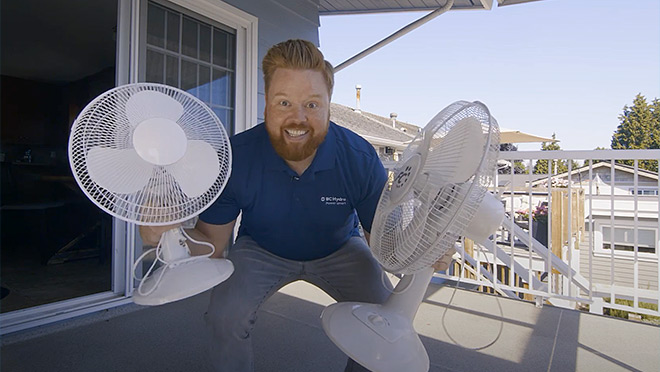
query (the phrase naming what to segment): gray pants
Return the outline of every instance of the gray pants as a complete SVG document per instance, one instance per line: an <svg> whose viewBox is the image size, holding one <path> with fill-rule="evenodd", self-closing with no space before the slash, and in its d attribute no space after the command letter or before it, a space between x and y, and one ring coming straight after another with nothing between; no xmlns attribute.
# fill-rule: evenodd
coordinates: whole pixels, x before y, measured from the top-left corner
<svg viewBox="0 0 660 372"><path fill-rule="evenodd" d="M380 265L373 257L365 241L358 237L351 238L340 250L324 258L310 261L293 261L278 257L261 248L250 237L240 237L231 249L228 257L236 269L230 278L213 289L209 308L205 316L210 335L209 354L214 370L229 372L253 372L254 362L251 334L257 318L257 312L262 304L273 294L286 285L297 280L304 280L318 287L338 301L357 301L373 303L383 303L391 293L383 285L383 272ZM349 359L345 371L367 371L361 365ZM389 280L384 280L387 284L391 288Z"/></svg>

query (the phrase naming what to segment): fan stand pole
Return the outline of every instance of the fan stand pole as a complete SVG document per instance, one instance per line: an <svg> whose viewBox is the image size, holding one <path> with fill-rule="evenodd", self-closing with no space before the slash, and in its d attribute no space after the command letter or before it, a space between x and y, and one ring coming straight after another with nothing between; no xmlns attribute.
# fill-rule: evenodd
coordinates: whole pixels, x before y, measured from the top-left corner
<svg viewBox="0 0 660 372"><path fill-rule="evenodd" d="M163 260L168 263L174 262L191 257L189 249L186 243L186 239L182 231L181 226L173 229L169 230L162 234L160 244L161 242L161 249L163 256Z"/></svg>
<svg viewBox="0 0 660 372"><path fill-rule="evenodd" d="M417 273L409 275L404 275L395 288L393 292L383 306L387 308L392 309L403 316L407 318L412 322L422 301L434 272L434 268L430 267Z"/></svg>

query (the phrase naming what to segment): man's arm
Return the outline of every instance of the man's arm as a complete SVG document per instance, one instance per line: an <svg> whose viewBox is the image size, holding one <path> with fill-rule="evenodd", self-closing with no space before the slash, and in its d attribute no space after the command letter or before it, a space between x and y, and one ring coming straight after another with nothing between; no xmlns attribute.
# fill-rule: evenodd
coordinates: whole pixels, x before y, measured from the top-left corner
<svg viewBox="0 0 660 372"><path fill-rule="evenodd" d="M186 229L186 233L196 240L210 243L214 245L215 251L211 257L216 258L221 258L229 242L232 235L236 220L230 222L222 225L216 225L207 223L199 220L194 229ZM176 228L181 225L173 225L169 226L140 226L139 230L144 244L154 246L158 244L162 233L171 229ZM210 253L210 248L204 245L195 243L189 240L187 242L192 255L201 255Z"/></svg>
<svg viewBox="0 0 660 372"><path fill-rule="evenodd" d="M437 261L431 266L437 271L444 271L448 269L453 259L453 255L457 252L456 251L455 247L452 247Z"/></svg>
<svg viewBox="0 0 660 372"><path fill-rule="evenodd" d="M236 219L226 224L218 225L210 224L199 220L196 225L194 232L195 233L201 234L202 239L197 239L192 233L191 236L197 240L203 240L209 242L214 245L215 251L211 258L219 258L223 257L226 248L230 242L236 221ZM201 246L202 249L206 248L206 251L201 251L198 253L194 253L192 255L208 253L208 247ZM194 252L192 247L190 252Z"/></svg>

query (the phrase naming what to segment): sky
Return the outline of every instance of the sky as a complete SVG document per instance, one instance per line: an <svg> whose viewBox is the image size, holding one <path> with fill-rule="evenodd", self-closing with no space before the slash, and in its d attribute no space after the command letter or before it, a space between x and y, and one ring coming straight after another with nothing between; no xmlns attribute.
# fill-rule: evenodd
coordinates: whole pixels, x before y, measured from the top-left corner
<svg viewBox="0 0 660 372"><path fill-rule="evenodd" d="M601 147L609 148L625 105L630 105L639 92L649 101L660 97L660 0L543 0L538 2L494 8L490 10L452 11L443 14L337 73L332 101L351 107L356 107L355 85L362 85L360 109L387 117L394 111L400 120L423 126L439 111L457 100L482 101L502 128L515 129L545 137L555 134L563 150L589 150ZM329 62L337 65L420 17L427 12L404 12L361 15L322 16L319 30L320 48ZM519 144L519 150L539 150L541 143Z"/></svg>

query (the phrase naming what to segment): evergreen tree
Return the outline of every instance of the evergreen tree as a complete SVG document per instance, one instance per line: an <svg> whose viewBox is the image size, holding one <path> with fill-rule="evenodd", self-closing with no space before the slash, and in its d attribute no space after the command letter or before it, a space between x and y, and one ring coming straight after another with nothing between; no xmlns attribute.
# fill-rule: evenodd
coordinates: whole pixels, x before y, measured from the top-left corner
<svg viewBox="0 0 660 372"><path fill-rule="evenodd" d="M610 161L611 160L597 159L592 159L592 164L595 164L601 162L605 162L609 163ZM598 146L593 150L608 150L604 147ZM585 165L588 165L588 160L585 160Z"/></svg>
<svg viewBox="0 0 660 372"><path fill-rule="evenodd" d="M637 94L633 101L633 106L624 106L623 114L619 116L620 123L612 137L611 149L656 149L660 148L660 102L657 98L649 105L645 97L641 94ZM639 167L645 169L655 172L658 170L657 165L657 160L643 160L639 162ZM633 165L634 160L621 160L616 162L628 165Z"/></svg>
<svg viewBox="0 0 660 372"><path fill-rule="evenodd" d="M650 108L652 112L653 122L654 131L652 132L653 138L653 142L658 145L660 142L660 100L657 98L653 100ZM653 171L657 171L656 167Z"/></svg>
<svg viewBox="0 0 660 372"><path fill-rule="evenodd" d="M536 163L533 170L533 174L557 174L565 172L569 169L568 168L565 161L560 159L558 160L552 159L554 160L539 159ZM557 142L543 142L541 146L541 151L548 151L561 150L561 149ZM557 136L553 133L552 137L554 140Z"/></svg>

